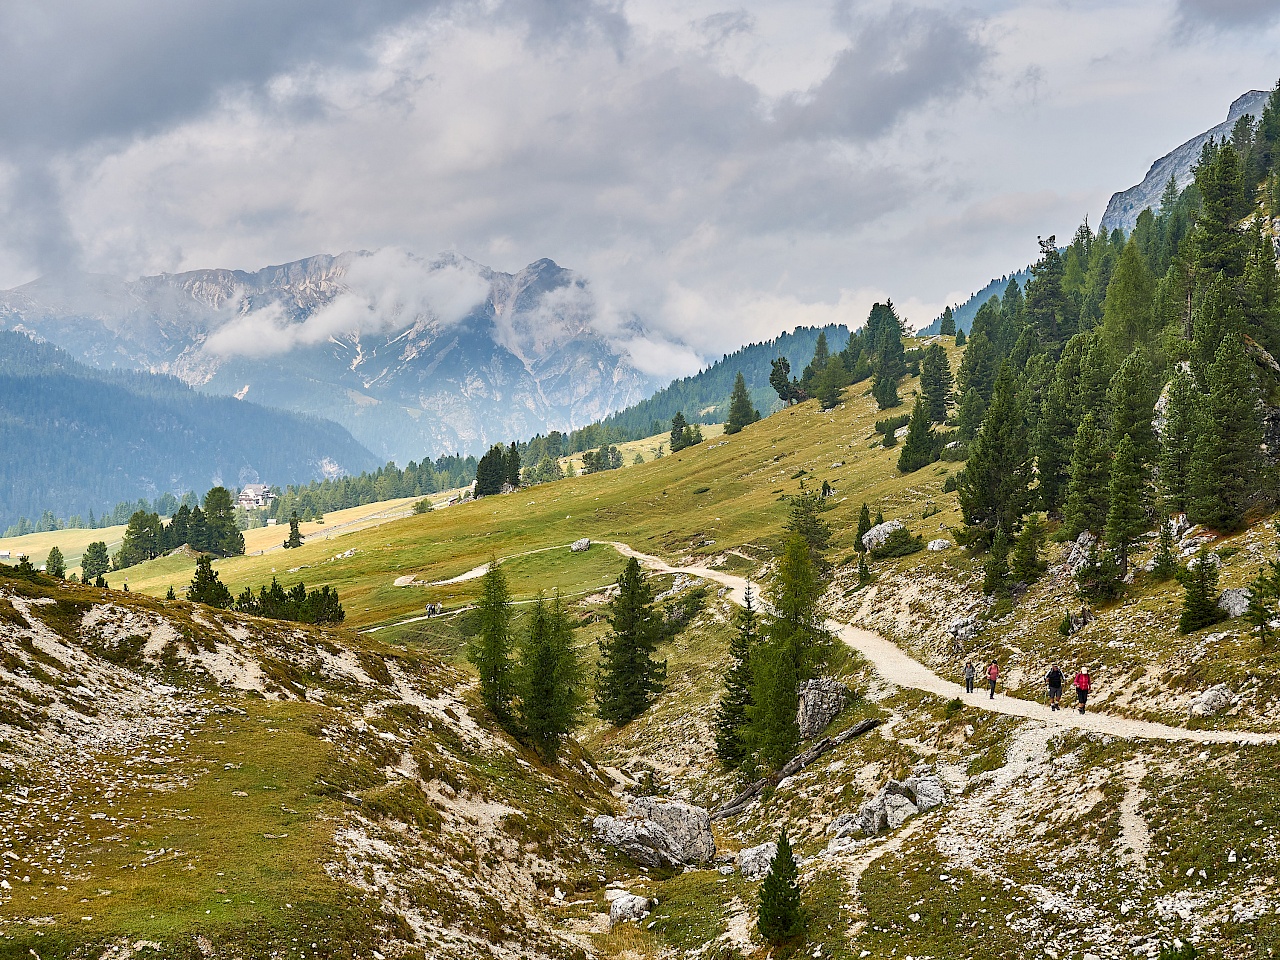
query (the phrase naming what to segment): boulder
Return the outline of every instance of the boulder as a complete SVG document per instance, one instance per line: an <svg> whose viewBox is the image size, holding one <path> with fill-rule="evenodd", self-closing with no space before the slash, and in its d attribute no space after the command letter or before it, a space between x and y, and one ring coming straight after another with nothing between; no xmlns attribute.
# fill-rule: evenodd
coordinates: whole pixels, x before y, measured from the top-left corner
<svg viewBox="0 0 1280 960"><path fill-rule="evenodd" d="M863 544L869 550L875 550L882 546L889 535L895 530L904 528L905 524L898 520L889 520L871 527L863 536Z"/></svg>
<svg viewBox="0 0 1280 960"><path fill-rule="evenodd" d="M627 814L621 817L599 816L592 823L596 839L623 852L641 865L653 868L675 868L706 865L715 857L715 846L710 827L710 815L706 809L675 800L642 797L631 801Z"/></svg>
<svg viewBox="0 0 1280 960"><path fill-rule="evenodd" d="M767 873L777 852L777 843L771 841L757 846L741 850L738 855L738 867L743 878L747 880L758 880L763 878Z"/></svg>
<svg viewBox="0 0 1280 960"><path fill-rule="evenodd" d="M909 818L920 812L917 806L907 797L889 793L885 798L884 806L886 822L889 830L896 830Z"/></svg>
<svg viewBox="0 0 1280 960"><path fill-rule="evenodd" d="M928 542L927 546L927 550L933 552L940 552L948 550L953 547L952 541L945 539L937 539Z"/></svg>
<svg viewBox="0 0 1280 960"><path fill-rule="evenodd" d="M1092 532L1084 531L1076 539L1071 546L1066 563L1074 575L1087 562L1090 552L1098 543L1098 539Z"/></svg>
<svg viewBox="0 0 1280 960"><path fill-rule="evenodd" d="M801 739L808 739L819 735L826 727L843 709L849 700L850 692L843 684L831 678L816 678L802 683L799 688L797 719Z"/></svg>
<svg viewBox="0 0 1280 960"><path fill-rule="evenodd" d="M611 902L609 911L610 925L641 920L649 915L651 911L651 901L647 898L627 893L618 897Z"/></svg>
<svg viewBox="0 0 1280 960"><path fill-rule="evenodd" d="M571 543L570 550L573 552L583 552L588 550L591 545L591 540L588 538L582 538Z"/></svg>
<svg viewBox="0 0 1280 960"><path fill-rule="evenodd" d="M942 805L946 799L946 788L932 766L927 764L922 764L913 770L913 775L902 782L910 792L919 811L924 812Z"/></svg>
<svg viewBox="0 0 1280 960"><path fill-rule="evenodd" d="M854 814L842 814L828 826L827 832L838 840L858 833L871 837L888 830L896 829L912 816L939 806L946 801L945 787L931 764L921 764L914 768L911 776L902 781L891 780Z"/></svg>
<svg viewBox="0 0 1280 960"><path fill-rule="evenodd" d="M1232 704L1233 694L1229 686L1225 684L1217 684L1200 693L1192 702L1190 706L1190 716L1201 717L1212 716L1226 709Z"/></svg>
<svg viewBox="0 0 1280 960"><path fill-rule="evenodd" d="M967 644L976 638L978 631L978 623L977 618L974 614L954 619L949 623L946 629L950 633L957 643L963 645Z"/></svg>
<svg viewBox="0 0 1280 960"><path fill-rule="evenodd" d="M1234 618L1243 616L1247 612L1252 594L1248 588L1229 588L1223 591L1217 602L1217 607L1230 617Z"/></svg>

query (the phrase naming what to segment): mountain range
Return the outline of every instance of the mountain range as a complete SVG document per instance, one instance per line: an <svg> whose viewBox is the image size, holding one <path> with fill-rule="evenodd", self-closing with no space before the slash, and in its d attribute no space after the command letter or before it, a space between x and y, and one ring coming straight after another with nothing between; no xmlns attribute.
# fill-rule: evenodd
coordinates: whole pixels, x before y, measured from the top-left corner
<svg viewBox="0 0 1280 960"><path fill-rule="evenodd" d="M480 453L491 443L586 424L643 399L658 385L594 328L595 307L586 281L548 259L540 260L512 275L451 254L429 261L397 250L321 255L252 272L216 269L125 279L100 275L71 274L48 276L0 294L0 326L27 332L56 344L90 366L170 373L205 393L226 395L335 420L383 460L409 461L451 452Z"/></svg>

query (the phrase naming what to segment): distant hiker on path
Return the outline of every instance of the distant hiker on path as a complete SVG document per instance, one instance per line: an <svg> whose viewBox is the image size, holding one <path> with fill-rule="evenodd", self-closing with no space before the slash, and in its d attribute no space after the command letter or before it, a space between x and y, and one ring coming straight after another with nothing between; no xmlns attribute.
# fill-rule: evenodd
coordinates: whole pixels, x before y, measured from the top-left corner
<svg viewBox="0 0 1280 960"><path fill-rule="evenodd" d="M1074 684L1076 691L1079 713L1084 714L1086 711L1086 705L1089 693L1091 689L1091 682L1088 667L1080 667L1074 678Z"/></svg>
<svg viewBox="0 0 1280 960"><path fill-rule="evenodd" d="M966 693L970 694L974 692L974 684L976 673L976 668L971 660L964 665L964 677Z"/></svg>
<svg viewBox="0 0 1280 960"><path fill-rule="evenodd" d="M989 699L993 699L996 689L1000 671L997 663L993 661L986 667L986 673L989 692Z"/></svg>
<svg viewBox="0 0 1280 960"><path fill-rule="evenodd" d="M1051 668L1046 676L1046 682L1048 690L1048 697L1051 710L1055 711L1059 710L1064 676L1059 666L1055 664Z"/></svg>

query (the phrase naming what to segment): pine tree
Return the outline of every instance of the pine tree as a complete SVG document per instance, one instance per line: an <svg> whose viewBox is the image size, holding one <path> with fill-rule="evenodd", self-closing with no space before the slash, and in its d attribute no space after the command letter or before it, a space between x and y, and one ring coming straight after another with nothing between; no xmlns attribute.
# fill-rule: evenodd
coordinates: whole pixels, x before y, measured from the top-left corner
<svg viewBox="0 0 1280 960"><path fill-rule="evenodd" d="M671 453L675 453L688 446L690 440L688 424L682 412L678 412L672 417L669 439L669 445Z"/></svg>
<svg viewBox="0 0 1280 960"><path fill-rule="evenodd" d="M194 577L186 592L186 599L214 607L224 609L230 606L233 599L229 589L220 581L218 573L212 569L210 556L199 556L197 560Z"/></svg>
<svg viewBox="0 0 1280 960"><path fill-rule="evenodd" d="M504 466L505 470L504 480L505 484L519 488L521 481L521 460L516 442L514 440L507 448Z"/></svg>
<svg viewBox="0 0 1280 960"><path fill-rule="evenodd" d="M977 389L969 389L962 394L957 416L957 429L954 435L957 441L967 443L973 440L977 435L981 428L986 415L986 403Z"/></svg>
<svg viewBox="0 0 1280 960"><path fill-rule="evenodd" d="M1179 369L1169 383L1159 462L1159 479L1163 503L1166 510L1173 513L1186 513L1189 507L1191 467L1199 439L1198 393L1191 375L1186 369Z"/></svg>
<svg viewBox="0 0 1280 960"><path fill-rule="evenodd" d="M303 539L300 532L300 521L295 510L291 515L289 523L289 533L287 538L283 545L285 549L297 548L303 546Z"/></svg>
<svg viewBox="0 0 1280 960"><path fill-rule="evenodd" d="M1120 437L1110 468L1109 503L1105 531L1105 538L1112 551L1120 580L1128 573L1130 554L1133 546L1147 527L1145 506L1146 500L1146 479L1143 465L1139 462L1136 447L1129 435Z"/></svg>
<svg viewBox="0 0 1280 960"><path fill-rule="evenodd" d="M1250 623L1256 630L1261 650L1266 651L1271 649L1276 632L1273 624L1280 615L1280 561L1272 559L1260 571L1249 586L1250 600L1246 615Z"/></svg>
<svg viewBox="0 0 1280 960"><path fill-rule="evenodd" d="M925 350L921 368L921 390L927 406L930 419L935 423L945 423L953 385L953 379L946 353L941 345L934 343Z"/></svg>
<svg viewBox="0 0 1280 960"><path fill-rule="evenodd" d="M867 548L863 541L863 537L872 528L871 518L868 504L864 502L860 510L855 540L854 549L859 552L865 552Z"/></svg>
<svg viewBox="0 0 1280 960"><path fill-rule="evenodd" d="M933 430L928 409L923 399L918 396L909 422L908 433L899 456L897 468L902 473L911 473L937 460L938 446L937 438Z"/></svg>
<svg viewBox="0 0 1280 960"><path fill-rule="evenodd" d="M1187 634L1220 621L1225 615L1217 606L1218 566L1211 558L1202 551L1188 565L1183 581L1185 591L1182 611L1179 624L1182 633Z"/></svg>
<svg viewBox="0 0 1280 960"><path fill-rule="evenodd" d="M817 493L803 492L791 498L791 507L785 529L788 535L800 535L808 547L810 563L818 577L825 577L829 571L828 553L832 537L830 526L820 517L829 507Z"/></svg>
<svg viewBox="0 0 1280 960"><path fill-rule="evenodd" d="M1152 582L1159 583L1167 581L1181 575L1182 569L1174 550L1173 526L1171 522L1166 521L1160 525L1159 536L1154 564L1148 576Z"/></svg>
<svg viewBox="0 0 1280 960"><path fill-rule="evenodd" d="M757 914L757 925L760 935L769 943L776 946L795 940L803 934L805 923L804 911L801 906L801 893L798 881L798 870L785 828L779 834L776 853L759 890L759 904Z"/></svg>
<svg viewBox="0 0 1280 960"><path fill-rule="evenodd" d="M62 553L58 547L55 545L51 547L46 560L44 572L49 575L61 579L65 578L66 572L65 561Z"/></svg>
<svg viewBox="0 0 1280 960"><path fill-rule="evenodd" d="M959 479L958 494L965 523L973 529L979 543L989 544L998 528L1011 532L1020 529L1022 517L1030 510L1033 499L1031 490L1032 468L1027 426L1018 399L1012 368L1007 363L1002 369L995 387L990 408L980 431L970 447L969 459Z"/></svg>
<svg viewBox="0 0 1280 960"><path fill-rule="evenodd" d="M105 541L93 541L86 547L81 559L82 580L87 583L96 580L107 572L110 566L110 560Z"/></svg>
<svg viewBox="0 0 1280 960"><path fill-rule="evenodd" d="M748 582L743 606L738 616L737 629L730 641L729 651L731 662L724 681L724 691L718 705L715 723L716 755L726 769L735 769L743 765L748 756L746 739L752 687L751 654L757 638L756 614L752 589Z"/></svg>
<svg viewBox="0 0 1280 960"><path fill-rule="evenodd" d="M874 304L868 322L869 327L874 326L873 348L876 356L872 393L881 411L901 404L897 389L898 382L906 373L905 353L902 338L901 323L891 302L884 304Z"/></svg>
<svg viewBox="0 0 1280 960"><path fill-rule="evenodd" d="M1262 428L1258 408L1258 399L1250 362L1237 335L1231 332L1221 342L1207 376L1209 393L1204 402L1204 431L1192 451L1189 518L1219 532L1231 532L1243 526L1246 509L1260 482Z"/></svg>
<svg viewBox="0 0 1280 960"><path fill-rule="evenodd" d="M502 444L494 444L482 457L476 467L475 488L475 497L481 497L499 494L506 479L507 458L506 451Z"/></svg>
<svg viewBox="0 0 1280 960"><path fill-rule="evenodd" d="M945 307L941 317L940 330L941 335L946 336L956 336L956 327L954 315L951 306Z"/></svg>
<svg viewBox="0 0 1280 960"><path fill-rule="evenodd" d="M778 357L772 361L772 367L769 379L770 385L778 395L780 400L788 405L802 398L798 383L790 376L790 362L784 357Z"/></svg>
<svg viewBox="0 0 1280 960"><path fill-rule="evenodd" d="M873 578L866 561L866 551L859 553L857 570L858 586L861 587L866 586L873 582Z"/></svg>
<svg viewBox="0 0 1280 960"><path fill-rule="evenodd" d="M220 557L226 557L245 554L244 538L237 526L235 505L229 490L221 486L215 486L206 493L203 504L206 538L204 549Z"/></svg>
<svg viewBox="0 0 1280 960"><path fill-rule="evenodd" d="M653 606L653 595L636 558L629 558L617 582L619 593L611 602L609 617L611 633L599 641L601 657L596 692L599 716L616 726L625 725L642 713L662 690L666 675L666 664L653 659L661 634L661 626Z"/></svg>
<svg viewBox="0 0 1280 960"><path fill-rule="evenodd" d="M990 595L1002 595L1008 592L1010 571L1008 563L1009 539L1003 527L998 527L994 537L984 565L983 593Z"/></svg>
<svg viewBox="0 0 1280 960"><path fill-rule="evenodd" d="M1101 533L1104 529L1109 507L1109 456L1108 441L1094 414L1090 413L1081 422L1076 434L1071 463L1071 474L1064 513L1064 525L1068 536L1074 538L1086 531Z"/></svg>
<svg viewBox="0 0 1280 960"><path fill-rule="evenodd" d="M519 666L515 677L520 721L525 736L545 762L554 762L566 737L576 724L581 702L579 683L580 669L572 641L572 628L557 596L549 604L540 596L528 618L528 627L521 639Z"/></svg>
<svg viewBox="0 0 1280 960"><path fill-rule="evenodd" d="M962 329L957 329L955 342L957 347L961 347L966 346L967 341L966 332Z"/></svg>
<svg viewBox="0 0 1280 960"><path fill-rule="evenodd" d="M815 378L815 395L819 401L823 410L831 410L840 403L843 389L849 385L850 379L841 356L838 354L829 358L820 372Z"/></svg>
<svg viewBox="0 0 1280 960"><path fill-rule="evenodd" d="M1062 257L1056 246L1056 236L1039 239L1041 258L1031 267L1032 275L1025 286L1026 312L1028 320L1038 333L1041 343L1052 350L1057 348L1076 332L1076 312L1071 300L1063 290L1064 268Z"/></svg>
<svg viewBox="0 0 1280 960"><path fill-rule="evenodd" d="M759 420L761 415L752 405L743 374L739 371L736 377L729 405L724 432L729 435L738 433L746 426Z"/></svg>
<svg viewBox="0 0 1280 960"><path fill-rule="evenodd" d="M970 335L959 369L959 382L962 400L971 391L977 391L984 404L990 403L999 373L999 363L996 350L986 333L979 329Z"/></svg>
<svg viewBox="0 0 1280 960"><path fill-rule="evenodd" d="M1157 396L1154 372L1144 352L1135 349L1122 363L1111 380L1107 395L1111 416L1110 447L1115 452L1122 438L1129 437L1134 449L1135 461L1141 469L1144 483L1149 475L1149 468L1157 462L1159 450L1152 424Z"/></svg>
<svg viewBox="0 0 1280 960"><path fill-rule="evenodd" d="M171 584L166 592L165 599L167 601L175 601L177 598L174 588Z"/></svg>
<svg viewBox="0 0 1280 960"><path fill-rule="evenodd" d="M1040 555L1044 540L1044 529L1036 515L1032 514L1027 520L1021 533L1015 542L1010 565L1010 575L1015 582L1030 584L1035 582L1044 573L1046 566Z"/></svg>
<svg viewBox="0 0 1280 960"><path fill-rule="evenodd" d="M479 630L468 644L467 652L468 658L479 674L481 698L487 709L503 724L511 719L511 708L514 695L514 670L511 658L511 625L512 617L511 600L505 576L495 560L491 559L483 579L481 599L478 604Z"/></svg>

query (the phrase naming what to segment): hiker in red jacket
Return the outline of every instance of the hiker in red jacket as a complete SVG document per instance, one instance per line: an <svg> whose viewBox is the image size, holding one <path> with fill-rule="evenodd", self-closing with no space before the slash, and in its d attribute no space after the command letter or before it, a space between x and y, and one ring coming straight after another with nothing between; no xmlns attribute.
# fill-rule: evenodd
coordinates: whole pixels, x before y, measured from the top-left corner
<svg viewBox="0 0 1280 960"><path fill-rule="evenodd" d="M1089 693L1091 689L1091 681L1088 668L1081 666L1077 672L1074 679L1074 685L1076 692L1079 712L1083 715L1086 711L1086 705Z"/></svg>
<svg viewBox="0 0 1280 960"><path fill-rule="evenodd" d="M988 666L986 671L989 693L989 699L994 699L994 696L1000 672L997 662L992 661Z"/></svg>

